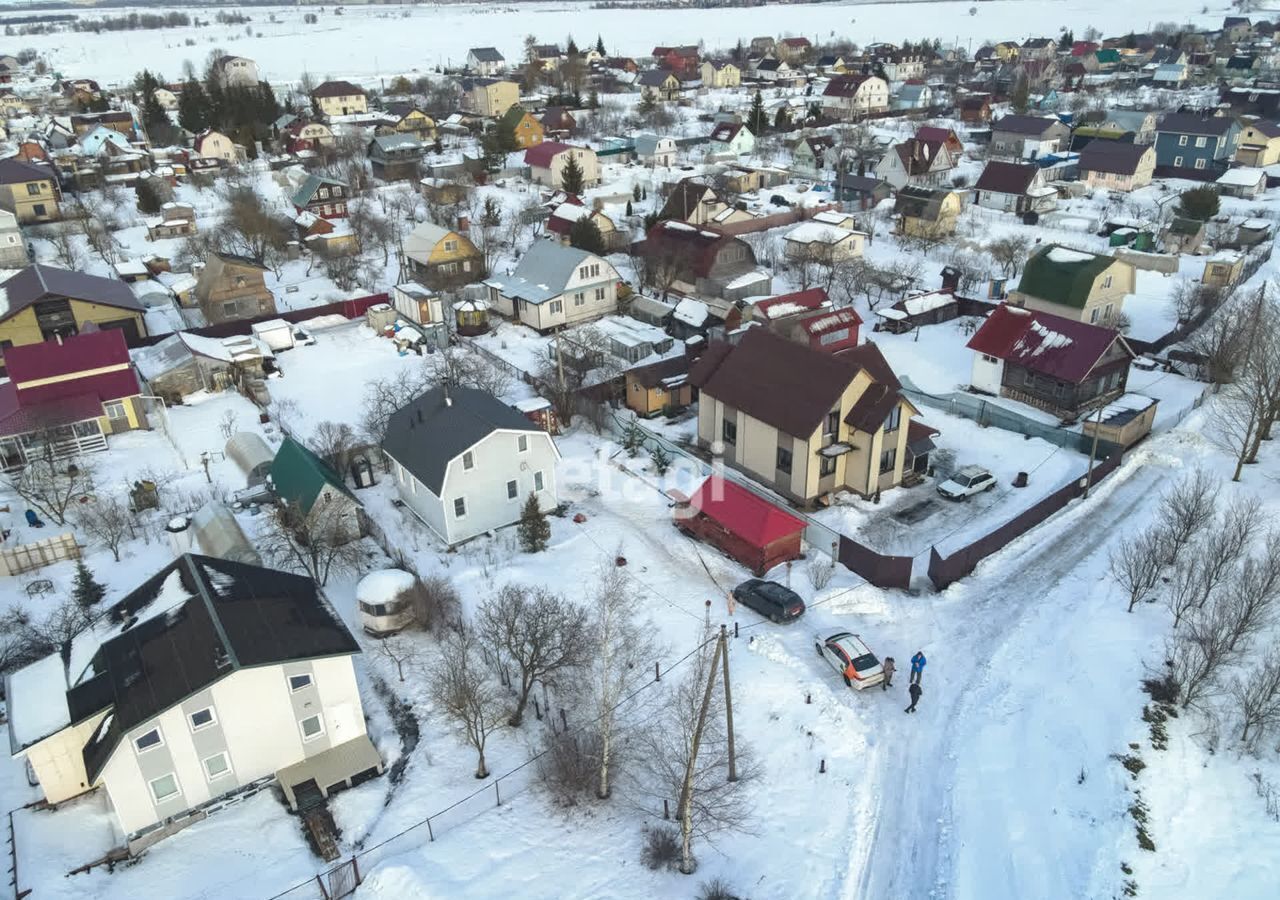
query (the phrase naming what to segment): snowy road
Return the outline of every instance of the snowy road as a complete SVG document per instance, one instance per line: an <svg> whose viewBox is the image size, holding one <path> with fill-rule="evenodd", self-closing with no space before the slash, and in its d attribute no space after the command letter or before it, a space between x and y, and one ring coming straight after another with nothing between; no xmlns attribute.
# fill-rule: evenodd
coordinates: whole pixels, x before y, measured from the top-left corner
<svg viewBox="0 0 1280 900"><path fill-rule="evenodd" d="M1053 852L1022 854L1023 839L1034 835L1012 833L998 803L1003 791L1031 782L1023 768L1034 761L1017 758L1017 746L996 746L988 757L972 752L980 736L996 722L1011 720L1054 680L1051 661L1047 680L1023 665L1054 652L1054 635L1069 632L1071 620L1093 594L1105 562L1108 540L1117 534L1117 526L1145 504L1155 503L1168 469L1139 452L1085 504L1078 504L979 569L975 576L953 587L937 610L936 632L946 636L947 645L929 649L920 713L910 718L889 711L876 744L868 782L876 786L875 809L864 836L855 844L843 896L850 898L893 897L1009 897L1081 895L1043 869ZM995 859L969 858L984 842L970 838L985 831L1006 848ZM968 804L969 793L987 805L979 810ZM1027 883L1028 878L1048 880L1050 884Z"/></svg>

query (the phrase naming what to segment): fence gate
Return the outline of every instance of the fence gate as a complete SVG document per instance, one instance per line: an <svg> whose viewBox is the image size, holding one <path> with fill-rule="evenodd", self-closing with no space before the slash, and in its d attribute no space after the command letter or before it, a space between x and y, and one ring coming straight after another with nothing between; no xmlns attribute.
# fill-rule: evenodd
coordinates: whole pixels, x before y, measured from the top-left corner
<svg viewBox="0 0 1280 900"><path fill-rule="evenodd" d="M356 860L353 858L331 869L325 874L323 886L327 900L338 900L353 895L360 884L360 878Z"/></svg>

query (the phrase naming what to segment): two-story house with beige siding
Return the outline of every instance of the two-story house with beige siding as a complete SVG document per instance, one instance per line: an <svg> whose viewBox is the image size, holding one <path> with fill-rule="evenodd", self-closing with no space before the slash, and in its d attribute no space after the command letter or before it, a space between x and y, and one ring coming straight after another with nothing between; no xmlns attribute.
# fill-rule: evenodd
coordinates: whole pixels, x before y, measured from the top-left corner
<svg viewBox="0 0 1280 900"><path fill-rule="evenodd" d="M316 110L324 116L331 117L366 113L368 110L366 94L361 88L347 81L326 81L314 89L311 94L312 103Z"/></svg>
<svg viewBox="0 0 1280 900"><path fill-rule="evenodd" d="M52 805L92 790L103 790L121 841L135 852L215 811L217 803L264 789L277 781L292 808L382 772L382 763L368 736L352 661L360 646L310 578L216 558L186 554L150 578L74 639L67 654L57 652L7 676L11 751L28 761L46 800Z"/></svg>
<svg viewBox="0 0 1280 900"><path fill-rule="evenodd" d="M1018 287L1009 294L1008 303L1096 325L1114 326L1121 315L1125 297L1135 292L1136 270L1128 262L1111 257L1048 243L1029 258L1024 268Z"/></svg>
<svg viewBox="0 0 1280 900"><path fill-rule="evenodd" d="M618 272L606 259L586 251L546 240L536 242L508 275L491 277L485 284L489 289L489 305L498 312L542 332L599 318L617 311L617 288L621 278Z"/></svg>
<svg viewBox="0 0 1280 900"><path fill-rule="evenodd" d="M276 311L274 296L265 284L266 267L253 259L224 253L214 253L209 255L193 289L193 298L210 325L242 319L273 315Z"/></svg>
<svg viewBox="0 0 1280 900"><path fill-rule="evenodd" d="M530 179L536 184L549 186L554 189L562 189L564 185L564 171L571 158L575 161L582 172L582 184L584 188L596 185L600 179L600 170L597 155L591 148L578 146L552 141L544 141L525 150L524 162L530 167Z"/></svg>
<svg viewBox="0 0 1280 900"><path fill-rule="evenodd" d="M515 82L503 79L491 78L463 79L462 85L464 106L470 111L484 118L495 118L501 116L512 106L518 104L520 95L519 87Z"/></svg>
<svg viewBox="0 0 1280 900"><path fill-rule="evenodd" d="M60 193L56 176L52 168L46 165L39 165L14 159L0 160L0 208L14 214L20 225L60 220Z"/></svg>
<svg viewBox="0 0 1280 900"><path fill-rule="evenodd" d="M722 452L724 462L792 500L807 504L835 491L850 490L866 497L901 484L907 452L909 423L918 410L900 394L900 383L874 343L831 354L789 340L765 328L749 328L737 345L714 343L690 370L688 381L701 392L698 403L698 445Z"/></svg>
<svg viewBox="0 0 1280 900"><path fill-rule="evenodd" d="M874 75L858 74L841 74L832 78L824 89L821 101L823 112L829 117L842 121L860 120L870 114L886 111L889 107L889 87L885 80Z"/></svg>
<svg viewBox="0 0 1280 900"><path fill-rule="evenodd" d="M484 256L466 236L432 223L418 224L402 244L402 269L411 279L433 290L453 290L463 285L479 281L486 276Z"/></svg>

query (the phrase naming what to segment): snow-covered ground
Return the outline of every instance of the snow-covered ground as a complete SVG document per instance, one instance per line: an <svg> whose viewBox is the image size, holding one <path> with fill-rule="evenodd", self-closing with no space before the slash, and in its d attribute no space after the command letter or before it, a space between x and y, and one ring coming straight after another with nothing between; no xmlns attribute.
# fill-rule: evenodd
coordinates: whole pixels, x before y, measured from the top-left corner
<svg viewBox="0 0 1280 900"><path fill-rule="evenodd" d="M463 65L469 47L494 46L510 61L521 58L525 34L537 35L543 42L564 42L569 34L583 47L601 37L610 55L646 56L655 45L700 41L709 48L728 48L756 33L784 32L816 40L843 34L860 44L939 37L973 51L985 41L1036 35L1057 36L1060 27L1072 27L1078 35L1091 25L1110 35L1149 29L1153 18L1200 25L1220 21L1227 4L1206 5L1198 0L1172 0L1157 11L1099 0L1058 0L1049 11L1037 0L1012 0L892 3L835 2L726 11L714 9L592 9L587 2L562 1L513 4L487 3L417 6L345 6L340 13L292 7L252 7L242 11L252 19L250 26L210 26L117 33L114 53L102 54L93 34L73 33L22 37L21 45L34 47L66 76L94 77L106 82L128 82L143 65L176 79L187 59L199 66L214 46L256 60L265 79L294 82L305 70L322 77L363 79L375 83L379 77ZM316 25L303 24L303 14L314 11L320 14ZM119 15L121 10L109 9L102 15Z"/></svg>

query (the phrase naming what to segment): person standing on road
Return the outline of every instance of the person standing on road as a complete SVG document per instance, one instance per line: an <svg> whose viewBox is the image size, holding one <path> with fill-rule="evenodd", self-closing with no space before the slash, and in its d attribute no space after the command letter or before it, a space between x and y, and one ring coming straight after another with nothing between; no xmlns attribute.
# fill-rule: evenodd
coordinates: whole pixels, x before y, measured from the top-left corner
<svg viewBox="0 0 1280 900"><path fill-rule="evenodd" d="M888 688L892 686L892 678L896 669L895 662L892 657L886 657L882 665L883 673L882 689L887 691Z"/></svg>
<svg viewBox="0 0 1280 900"><path fill-rule="evenodd" d="M918 650L911 658L910 682L915 684L919 683L922 677L923 670L927 662L926 658L922 651Z"/></svg>
<svg viewBox="0 0 1280 900"><path fill-rule="evenodd" d="M918 702L922 693L922 689L918 682L912 682L909 688L909 692L911 699L911 704L903 711L907 713L915 713Z"/></svg>

